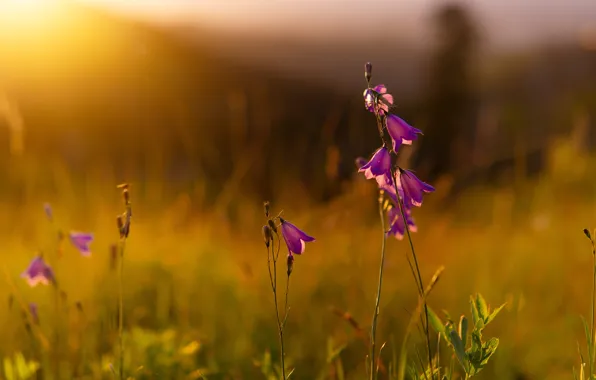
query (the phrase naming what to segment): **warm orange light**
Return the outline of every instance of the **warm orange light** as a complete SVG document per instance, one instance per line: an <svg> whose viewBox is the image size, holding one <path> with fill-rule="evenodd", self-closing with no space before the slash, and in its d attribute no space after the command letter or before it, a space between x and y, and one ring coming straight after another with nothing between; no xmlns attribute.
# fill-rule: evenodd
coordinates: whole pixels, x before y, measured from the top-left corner
<svg viewBox="0 0 596 380"><path fill-rule="evenodd" d="M26 28L39 26L48 21L48 18L54 7L59 3L67 0L0 0L0 21L5 27L18 28Z"/></svg>

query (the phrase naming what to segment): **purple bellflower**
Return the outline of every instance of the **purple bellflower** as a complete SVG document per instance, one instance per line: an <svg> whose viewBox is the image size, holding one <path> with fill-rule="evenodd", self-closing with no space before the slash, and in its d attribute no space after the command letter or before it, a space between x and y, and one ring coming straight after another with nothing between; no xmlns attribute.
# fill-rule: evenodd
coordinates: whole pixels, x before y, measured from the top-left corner
<svg viewBox="0 0 596 380"><path fill-rule="evenodd" d="M314 241L315 239L304 232L289 222L283 219L284 218L279 218L281 223L281 228L282 234L287 246L289 251L289 255L296 254L302 254L305 249L305 243Z"/></svg>
<svg viewBox="0 0 596 380"><path fill-rule="evenodd" d="M418 134L422 134L422 131L409 125L409 124L399 117L393 114L388 114L386 121L386 127L389 134L393 141L393 149L396 153L401 145L402 144L411 145L412 141L416 140Z"/></svg>
<svg viewBox="0 0 596 380"><path fill-rule="evenodd" d="M385 113L389 112L389 107L393 105L393 96L387 92L387 90L385 86L381 84L374 87L366 89L363 94L366 109L371 112Z"/></svg>
<svg viewBox="0 0 596 380"><path fill-rule="evenodd" d="M80 253L83 256L87 257L91 256L91 251L89 245L93 242L94 236L92 233L87 233L70 231L69 236L71 242Z"/></svg>
<svg viewBox="0 0 596 380"><path fill-rule="evenodd" d="M388 217L390 225L390 229L387 233L394 236L397 240L402 240L406 229L405 223L401 213L398 207L391 207L387 212ZM406 217L408 228L410 232L416 232L417 228L411 215L411 210L405 210Z"/></svg>
<svg viewBox="0 0 596 380"><path fill-rule="evenodd" d="M375 178L381 176L391 178L391 157L387 148L381 147L374 153L372 157L367 163L360 167L359 172L363 172L366 178L369 179Z"/></svg>
<svg viewBox="0 0 596 380"><path fill-rule="evenodd" d="M44 285L55 282L54 274L52 269L43 259L41 255L33 259L26 270L21 274L21 277L27 280L28 284L32 287L36 286L40 283Z"/></svg>
<svg viewBox="0 0 596 380"><path fill-rule="evenodd" d="M411 171L399 168L399 179L403 196L404 203L407 209L411 205L418 207L422 206L423 194L435 191L434 187L418 179Z"/></svg>

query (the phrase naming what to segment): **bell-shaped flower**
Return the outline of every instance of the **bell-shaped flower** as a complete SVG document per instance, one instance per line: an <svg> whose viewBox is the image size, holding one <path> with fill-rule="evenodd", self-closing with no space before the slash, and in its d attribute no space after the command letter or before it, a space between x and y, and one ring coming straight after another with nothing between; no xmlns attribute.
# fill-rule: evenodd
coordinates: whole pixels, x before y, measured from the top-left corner
<svg viewBox="0 0 596 380"><path fill-rule="evenodd" d="M394 236L397 240L402 240L404 235L406 231L406 225L403 218L399 207L391 207L387 212L390 227L387 233ZM410 232L416 232L417 228L411 215L411 210L404 210L406 217L407 224Z"/></svg>
<svg viewBox="0 0 596 380"><path fill-rule="evenodd" d="M359 172L363 172L366 178L369 179L375 178L381 176L391 177L391 157L388 150L384 147L381 147L374 153L372 157L367 163L360 167Z"/></svg>
<svg viewBox="0 0 596 380"><path fill-rule="evenodd" d="M363 95L366 109L371 112L385 113L389 112L389 107L393 105L393 96L387 92L387 88L382 84L374 87L365 89Z"/></svg>
<svg viewBox="0 0 596 380"><path fill-rule="evenodd" d="M396 153L401 145L402 144L411 145L412 141L416 140L418 134L422 134L422 131L409 125L409 124L399 117L393 114L388 114L386 120L386 124L387 130L393 142L393 149Z"/></svg>
<svg viewBox="0 0 596 380"><path fill-rule="evenodd" d="M434 187L418 179L411 171L399 168L400 175L399 176L400 186L403 193L403 200L406 207L413 205L419 207L422 205L423 198L423 194L435 191Z"/></svg>
<svg viewBox="0 0 596 380"><path fill-rule="evenodd" d="M315 239L304 232L291 223L287 221L280 217L282 235L288 248L290 254L302 254L305 249L305 243L314 241Z"/></svg>
<svg viewBox="0 0 596 380"><path fill-rule="evenodd" d="M20 276L25 279L31 287L35 287L38 284L49 285L47 284L55 282L54 274L52 268L44 261L41 255L34 258L31 262L28 267Z"/></svg>
<svg viewBox="0 0 596 380"><path fill-rule="evenodd" d="M94 236L92 233L87 233L71 231L69 234L70 240L73 245L79 251L81 255L87 257L91 256L91 251L89 245L93 242Z"/></svg>

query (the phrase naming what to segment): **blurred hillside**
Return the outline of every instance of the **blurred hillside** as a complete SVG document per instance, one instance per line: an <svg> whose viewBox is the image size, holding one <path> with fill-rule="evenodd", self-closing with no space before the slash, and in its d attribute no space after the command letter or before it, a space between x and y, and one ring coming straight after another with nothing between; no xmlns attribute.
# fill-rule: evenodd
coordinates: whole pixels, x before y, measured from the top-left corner
<svg viewBox="0 0 596 380"><path fill-rule="evenodd" d="M48 162L61 162L78 178L84 178L91 168L112 171L116 179L144 183L168 181L170 191L186 191L201 181L206 205L221 199L225 189L242 187L244 197L273 198L284 187L321 201L341 192L342 181L352 178L354 157L368 154L378 143L374 126L362 106L362 63L370 59L375 65L374 81L387 84L397 99L397 112L410 123L428 132L421 142L422 155L410 152L412 166L424 171L431 161L441 160L432 146L432 126L440 112L429 98L437 81L429 74L438 58L432 51L437 47L417 48L415 41L396 42L396 46L376 46L364 40L302 45L299 40L220 33L198 29L158 27L74 3L59 2L35 26L21 29L14 23L0 23L0 83L10 112L17 113L23 128L23 151L2 149L2 164L9 170L17 160L39 163L41 173ZM537 46L519 53L490 56L483 49L481 32L478 49L470 52L470 81L460 129L445 133L457 136L447 149L454 163L438 174L485 181L502 175L515 166L523 171L540 171L540 154L554 134L569 134L580 119L591 132L596 114L596 51L576 43ZM15 139L15 128L3 128L5 146ZM49 175L36 178L45 189L58 180ZM14 117L5 117L7 126L14 124ZM438 42L445 34L437 27ZM18 172L12 179L19 185Z"/></svg>

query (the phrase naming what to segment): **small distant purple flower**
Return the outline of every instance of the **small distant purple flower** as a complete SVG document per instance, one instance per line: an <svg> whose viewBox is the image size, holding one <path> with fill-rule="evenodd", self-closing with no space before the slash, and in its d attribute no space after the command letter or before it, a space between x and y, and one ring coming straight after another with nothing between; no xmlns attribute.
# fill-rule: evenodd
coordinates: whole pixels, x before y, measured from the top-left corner
<svg viewBox="0 0 596 380"><path fill-rule="evenodd" d="M406 229L405 223L400 211L398 207L392 207L387 213L390 225L390 228L387 234L395 236L397 240L402 240ZM417 228L411 216L411 212L408 210L404 210L406 215L407 222L410 232L416 232Z"/></svg>
<svg viewBox="0 0 596 380"><path fill-rule="evenodd" d="M43 207L44 209L45 214L49 221L52 221L53 219L53 211L51 205L48 203L44 203Z"/></svg>
<svg viewBox="0 0 596 380"><path fill-rule="evenodd" d="M91 256L91 251L89 246L92 242L95 236L91 233L75 232L74 231L69 233L70 241L80 253L83 256L87 257Z"/></svg>
<svg viewBox="0 0 596 380"><path fill-rule="evenodd" d="M391 157L388 150L384 147L381 147L375 152L369 162L360 167L359 172L363 172L366 178L370 179L381 176L385 176L390 178L391 174Z"/></svg>
<svg viewBox="0 0 596 380"><path fill-rule="evenodd" d="M402 169L400 167L399 174L399 178L403 195L404 205L405 203L408 208L410 204L419 207L422 205L423 197L423 193L429 193L435 191L434 187L422 181L415 176L411 171Z"/></svg>
<svg viewBox="0 0 596 380"><path fill-rule="evenodd" d="M389 114L386 120L386 124L387 130L389 134L393 141L393 148L396 153L401 145L402 144L411 145L412 141L417 139L417 134L422 134L422 131L409 125L409 124L399 117L393 114Z"/></svg>
<svg viewBox="0 0 596 380"><path fill-rule="evenodd" d="M39 324L38 305L35 303L29 303L29 311L34 322L34 323Z"/></svg>
<svg viewBox="0 0 596 380"><path fill-rule="evenodd" d="M21 275L21 277L26 279L30 286L33 287L40 283L47 286L50 282L54 282L55 280L53 271L49 265L47 265L41 256L36 256L38 257L34 258L28 267Z"/></svg>
<svg viewBox="0 0 596 380"><path fill-rule="evenodd" d="M314 238L308 235L289 222L281 218L280 218L282 234L288 248L290 254L302 254L305 249L305 242L311 242L315 240Z"/></svg>
<svg viewBox="0 0 596 380"><path fill-rule="evenodd" d="M375 112L375 108L379 113L388 112L389 110L389 106L393 105L393 96L387 92L387 90L385 86L381 84L371 88L366 89L363 94L365 104L365 108L370 112Z"/></svg>

